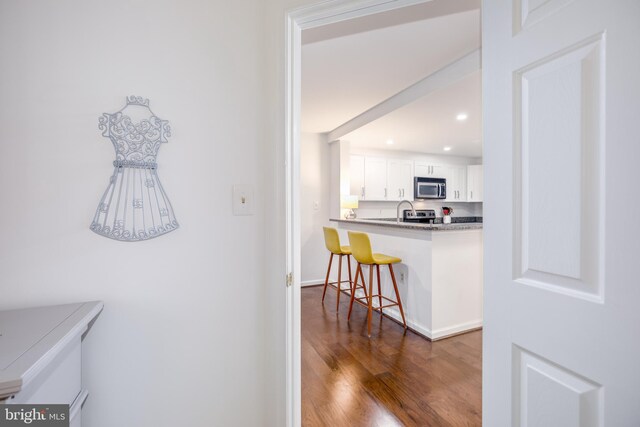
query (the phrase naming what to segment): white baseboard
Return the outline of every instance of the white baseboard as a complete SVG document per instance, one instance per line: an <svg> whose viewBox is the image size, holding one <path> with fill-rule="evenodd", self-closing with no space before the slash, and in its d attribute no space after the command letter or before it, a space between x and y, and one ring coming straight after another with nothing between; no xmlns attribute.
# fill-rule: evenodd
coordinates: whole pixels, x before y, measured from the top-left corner
<svg viewBox="0 0 640 427"><path fill-rule="evenodd" d="M415 332L433 341L434 341L463 333L469 331L481 328L483 323L482 319L472 321L463 323L442 328L436 330L432 330L418 323L408 320L407 321L407 326ZM398 309L390 308L384 310L384 314L401 323L403 322ZM324 285L324 279L319 280L310 280L301 282L301 287ZM376 300L373 303L374 307L378 305Z"/></svg>
<svg viewBox="0 0 640 427"><path fill-rule="evenodd" d="M301 281L301 287L312 286L320 285L324 285L324 279L319 279L315 280L311 280Z"/></svg>
<svg viewBox="0 0 640 427"><path fill-rule="evenodd" d="M436 340L459 334L465 332L477 329L482 328L483 322L481 318L477 320L468 322L443 328L432 331L432 340Z"/></svg>
<svg viewBox="0 0 640 427"><path fill-rule="evenodd" d="M450 326L445 328L441 328L436 330L432 330L418 323L408 320L407 321L407 326L417 333L433 341L434 341L463 333L469 331L481 328L482 326L482 319L472 321ZM401 317L399 311L394 309L385 309L384 314L402 323Z"/></svg>

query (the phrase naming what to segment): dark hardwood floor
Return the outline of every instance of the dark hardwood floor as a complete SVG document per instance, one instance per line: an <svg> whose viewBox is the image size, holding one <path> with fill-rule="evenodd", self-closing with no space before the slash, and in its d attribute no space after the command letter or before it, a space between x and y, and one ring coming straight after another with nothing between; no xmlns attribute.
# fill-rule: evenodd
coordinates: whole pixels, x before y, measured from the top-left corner
<svg viewBox="0 0 640 427"><path fill-rule="evenodd" d="M381 319L375 312L371 339L366 334L366 309L354 303L351 321L347 323L349 296L341 294L339 314L335 312L335 290L328 288L324 306L321 302L322 287L302 288L302 426L348 426L481 426L481 395L482 335L480 330L434 342L429 341L410 331L404 332L402 326L387 318Z"/></svg>

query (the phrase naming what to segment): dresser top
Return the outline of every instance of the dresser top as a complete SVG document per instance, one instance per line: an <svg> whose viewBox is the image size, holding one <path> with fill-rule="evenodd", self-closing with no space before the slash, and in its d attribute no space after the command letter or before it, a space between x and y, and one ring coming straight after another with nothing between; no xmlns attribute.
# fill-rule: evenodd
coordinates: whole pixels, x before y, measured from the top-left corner
<svg viewBox="0 0 640 427"><path fill-rule="evenodd" d="M103 307L103 302L87 302L71 304L12 310L0 311L0 401L18 392L42 371L72 340L87 330L90 323L101 311Z"/></svg>

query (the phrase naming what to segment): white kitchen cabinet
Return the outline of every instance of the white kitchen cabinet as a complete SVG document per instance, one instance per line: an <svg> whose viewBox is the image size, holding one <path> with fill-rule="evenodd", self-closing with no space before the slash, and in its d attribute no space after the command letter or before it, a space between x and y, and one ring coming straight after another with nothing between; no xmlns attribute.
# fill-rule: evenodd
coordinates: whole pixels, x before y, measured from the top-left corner
<svg viewBox="0 0 640 427"><path fill-rule="evenodd" d="M431 176L435 178L445 178L446 180L446 177L449 172L449 166L443 165L432 165L432 174Z"/></svg>
<svg viewBox="0 0 640 427"><path fill-rule="evenodd" d="M350 194L358 196L359 200L374 201L397 201L405 199L413 200L414 194L414 177L429 177L446 179L447 185L447 202L481 202L483 193L482 188L482 165L466 166L468 165L435 164L431 162L416 161L359 155L350 155Z"/></svg>
<svg viewBox="0 0 640 427"><path fill-rule="evenodd" d="M387 161L385 158L373 157L365 157L365 177L364 181L365 185L365 191L364 200L375 200L380 201L387 200L388 189L387 188Z"/></svg>
<svg viewBox="0 0 640 427"><path fill-rule="evenodd" d="M429 162L415 161L414 164L414 171L416 177L431 177L444 178L446 173L446 166L438 165Z"/></svg>
<svg viewBox="0 0 640 427"><path fill-rule="evenodd" d="M454 201L459 202L467 200L467 166L463 165L448 165L445 178L447 179L447 196L446 201Z"/></svg>
<svg viewBox="0 0 640 427"><path fill-rule="evenodd" d="M472 202L483 202L483 170L482 165L471 165L467 167L467 201Z"/></svg>
<svg viewBox="0 0 640 427"><path fill-rule="evenodd" d="M365 200L365 157L360 155L350 155L350 195L357 195L359 200Z"/></svg>
<svg viewBox="0 0 640 427"><path fill-rule="evenodd" d="M387 196L386 200L393 200L397 201L406 199L413 200L413 161L389 159L387 163Z"/></svg>

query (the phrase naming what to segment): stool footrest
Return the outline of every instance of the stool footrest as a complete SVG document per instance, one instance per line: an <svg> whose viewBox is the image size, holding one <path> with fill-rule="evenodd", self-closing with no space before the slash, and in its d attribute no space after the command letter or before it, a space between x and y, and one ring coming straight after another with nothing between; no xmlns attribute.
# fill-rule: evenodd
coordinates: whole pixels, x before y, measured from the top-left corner
<svg viewBox="0 0 640 427"><path fill-rule="evenodd" d="M332 282L328 282L327 284L337 288L337 285L338 281L334 281ZM340 284L347 283L351 285L354 283L347 280L343 280L339 282L342 283Z"/></svg>
<svg viewBox="0 0 640 427"><path fill-rule="evenodd" d="M396 306L399 306L399 303L386 297L382 296L382 298L392 303L390 304L379 306L373 306L372 309L375 310L379 310L385 308ZM354 301L366 307L368 307L368 302L363 302L363 300L367 300L369 298L365 296L366 297L358 297L354 298ZM376 297L379 295L375 295L372 297Z"/></svg>

